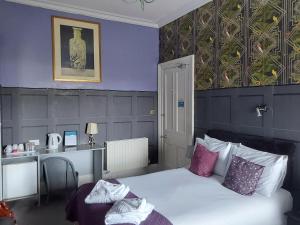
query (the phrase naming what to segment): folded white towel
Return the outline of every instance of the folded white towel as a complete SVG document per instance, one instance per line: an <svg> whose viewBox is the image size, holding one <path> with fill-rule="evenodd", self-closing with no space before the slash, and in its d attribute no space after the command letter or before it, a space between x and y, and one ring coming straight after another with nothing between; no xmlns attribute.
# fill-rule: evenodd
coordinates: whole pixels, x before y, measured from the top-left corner
<svg viewBox="0 0 300 225"><path fill-rule="evenodd" d="M100 203L111 203L124 199L129 192L129 187L124 185L125 184L114 184L103 180L99 180L91 192L85 199L85 203L89 204Z"/></svg>
<svg viewBox="0 0 300 225"><path fill-rule="evenodd" d="M105 224L107 225L118 224L128 223L138 225L142 222L147 219L147 218L152 212L154 208L155 207L151 204L147 203L145 199L137 198L134 198L130 199L124 199L120 201L115 202L113 206L107 213L105 217Z"/></svg>

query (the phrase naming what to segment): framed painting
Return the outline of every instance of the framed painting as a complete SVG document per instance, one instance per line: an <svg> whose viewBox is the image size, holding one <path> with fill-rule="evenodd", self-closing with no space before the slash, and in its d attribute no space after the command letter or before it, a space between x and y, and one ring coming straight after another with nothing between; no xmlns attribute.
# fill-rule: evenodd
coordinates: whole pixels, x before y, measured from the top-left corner
<svg viewBox="0 0 300 225"><path fill-rule="evenodd" d="M100 40L100 24L86 21L65 18L53 16L52 19L52 32L53 54L53 77L55 81L84 82L101 82L101 62L100 51L101 47Z"/></svg>

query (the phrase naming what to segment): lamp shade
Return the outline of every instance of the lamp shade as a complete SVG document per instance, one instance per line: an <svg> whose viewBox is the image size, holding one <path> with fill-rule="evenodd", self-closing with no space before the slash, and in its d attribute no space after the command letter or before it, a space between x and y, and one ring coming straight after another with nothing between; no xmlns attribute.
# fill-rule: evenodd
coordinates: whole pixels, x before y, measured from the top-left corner
<svg viewBox="0 0 300 225"><path fill-rule="evenodd" d="M86 133L89 134L93 134L91 135L98 134L98 128L97 123L88 123L87 128L87 129Z"/></svg>

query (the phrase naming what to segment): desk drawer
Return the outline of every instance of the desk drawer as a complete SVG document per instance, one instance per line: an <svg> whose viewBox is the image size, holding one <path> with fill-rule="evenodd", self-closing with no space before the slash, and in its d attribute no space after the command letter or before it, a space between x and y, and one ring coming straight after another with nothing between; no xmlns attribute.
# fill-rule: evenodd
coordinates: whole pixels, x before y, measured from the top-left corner
<svg viewBox="0 0 300 225"><path fill-rule="evenodd" d="M20 163L3 165L3 171L2 169L3 177L3 199L11 199L23 197L28 196L35 194L37 194L37 163L38 162L34 161L32 162Z"/></svg>

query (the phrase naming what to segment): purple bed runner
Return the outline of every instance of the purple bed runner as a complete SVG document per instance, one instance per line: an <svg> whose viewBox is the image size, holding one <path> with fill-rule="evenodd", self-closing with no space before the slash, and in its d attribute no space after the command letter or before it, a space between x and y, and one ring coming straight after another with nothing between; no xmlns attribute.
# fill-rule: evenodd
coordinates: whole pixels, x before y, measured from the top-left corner
<svg viewBox="0 0 300 225"><path fill-rule="evenodd" d="M81 225L105 225L105 216L113 204L86 204L84 201L86 197L92 190L95 185L94 183L89 183L91 184L86 184L81 186L72 196L66 207L66 219L72 222L77 222ZM153 209L153 212L149 215L147 219L140 224L142 225L173 225L169 220L159 213ZM137 196L131 192L125 198L136 198ZM114 180L109 181L113 183L118 183L118 181ZM125 225L130 225L128 224L122 224Z"/></svg>

